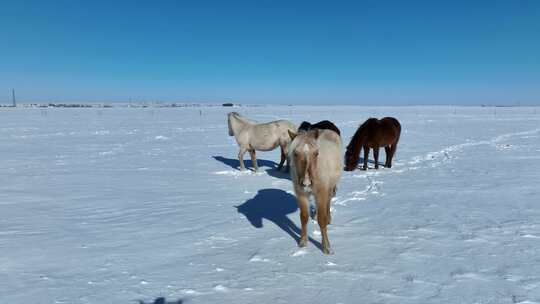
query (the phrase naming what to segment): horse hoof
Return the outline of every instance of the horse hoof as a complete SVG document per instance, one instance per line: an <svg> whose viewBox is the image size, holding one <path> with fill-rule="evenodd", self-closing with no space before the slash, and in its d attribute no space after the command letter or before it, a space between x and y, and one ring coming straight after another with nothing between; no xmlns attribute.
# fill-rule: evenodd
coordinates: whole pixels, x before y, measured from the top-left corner
<svg viewBox="0 0 540 304"><path fill-rule="evenodd" d="M331 255L335 253L329 248L323 248L323 250L322 250L324 254L329 255Z"/></svg>
<svg viewBox="0 0 540 304"><path fill-rule="evenodd" d="M305 239L301 239L298 244L298 247L306 247L307 245L307 240Z"/></svg>

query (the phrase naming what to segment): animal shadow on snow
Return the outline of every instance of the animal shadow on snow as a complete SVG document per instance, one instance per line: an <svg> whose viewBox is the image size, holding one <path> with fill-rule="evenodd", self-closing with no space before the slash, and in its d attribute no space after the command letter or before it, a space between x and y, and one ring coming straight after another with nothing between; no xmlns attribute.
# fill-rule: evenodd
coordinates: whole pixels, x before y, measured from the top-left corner
<svg viewBox="0 0 540 304"><path fill-rule="evenodd" d="M289 179L290 181L290 176L287 172L283 172L278 170L277 169L278 164L273 161L261 159L257 159L257 163L259 167L271 167L268 169L266 169L267 174L273 177L285 179ZM221 156L211 156L216 160L221 162L231 167L231 168L239 170L240 166L239 160L237 159L226 158ZM251 160L244 160L244 164L247 169L252 170L253 166Z"/></svg>
<svg viewBox="0 0 540 304"><path fill-rule="evenodd" d="M218 156L212 156L215 160L219 161L229 166L234 169L238 169L238 171L240 167L240 163L238 159L224 158L226 157ZM258 159L257 162L260 168L261 167L268 167L277 168L278 164L276 162L268 160ZM244 164L247 168L251 169L253 168L252 161L250 160L244 160Z"/></svg>
<svg viewBox="0 0 540 304"><path fill-rule="evenodd" d="M184 300L180 299L176 301L168 301L163 297L158 297L160 298L156 298L154 302L145 302L140 300L139 299L138 304L181 304L185 303Z"/></svg>
<svg viewBox="0 0 540 304"><path fill-rule="evenodd" d="M263 228L263 219L272 222L293 238L298 243L300 239L301 230L287 215L291 213L295 213L298 209L296 198L292 195L280 189L263 189L258 191L257 195L243 203L242 205L236 206L238 212L243 214L255 228ZM321 243L309 237L310 242L322 251L322 247Z"/></svg>

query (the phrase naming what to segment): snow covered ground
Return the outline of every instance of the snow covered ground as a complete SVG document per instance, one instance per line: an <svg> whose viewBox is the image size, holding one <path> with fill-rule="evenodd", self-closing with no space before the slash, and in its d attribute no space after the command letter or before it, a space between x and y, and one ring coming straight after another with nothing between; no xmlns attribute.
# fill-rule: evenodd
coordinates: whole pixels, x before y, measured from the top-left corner
<svg viewBox="0 0 540 304"><path fill-rule="evenodd" d="M258 153L260 169L258 173L237 171L237 146L232 137L227 137L226 108L134 109L0 109L0 303L393 303L540 303L540 108L415 107L242 107L233 109L259 122L282 118L294 121L331 119L341 128L345 147L359 123L369 117L394 116L402 122L403 130L393 169L344 172L333 205L333 223L328 230L335 255L324 256L313 242L301 250L296 247L299 216L288 175L275 170L278 151ZM316 243L320 238L317 224L309 222L310 235Z"/></svg>

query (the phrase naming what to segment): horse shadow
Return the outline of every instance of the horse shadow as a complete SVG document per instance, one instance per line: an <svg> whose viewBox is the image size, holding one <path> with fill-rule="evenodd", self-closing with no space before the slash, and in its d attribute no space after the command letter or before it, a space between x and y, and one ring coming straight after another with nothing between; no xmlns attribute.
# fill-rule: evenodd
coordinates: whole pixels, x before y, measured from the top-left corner
<svg viewBox="0 0 540 304"><path fill-rule="evenodd" d="M231 168L239 170L240 166L240 163L238 159L224 158L226 157L218 156L212 156L215 160L219 161L231 167ZM276 162L268 160L261 159L257 159L257 163L259 167L266 167L277 168L278 164ZM244 160L244 164L246 168L253 168L253 165L251 160Z"/></svg>
<svg viewBox="0 0 540 304"><path fill-rule="evenodd" d="M242 205L236 206L238 212L244 214L254 228L263 228L263 219L270 221L280 228L294 239L298 243L300 240L301 229L286 215L297 212L298 208L296 198L292 195L280 189L263 189L258 191L255 197L246 201ZM310 242L322 251L322 244L308 236Z"/></svg>
<svg viewBox="0 0 540 304"><path fill-rule="evenodd" d="M138 304L181 304L185 303L184 300L180 299L176 301L168 301L163 297L159 297L154 300L154 302L145 302L141 300L138 301Z"/></svg>
<svg viewBox="0 0 540 304"><path fill-rule="evenodd" d="M285 179L291 180L290 173L285 171L277 170L277 168L270 168L266 170L266 171L268 175L276 178Z"/></svg>
<svg viewBox="0 0 540 304"><path fill-rule="evenodd" d="M257 159L257 164L261 167L270 167L265 170L269 176L276 177L274 178L289 179L290 181L290 176L288 172L277 170L278 164L273 161L261 159ZM220 156L211 156L216 160L221 162L231 167L231 168L239 170L240 166L240 163L238 159L227 158ZM245 167L251 170L253 168L251 160L244 160Z"/></svg>

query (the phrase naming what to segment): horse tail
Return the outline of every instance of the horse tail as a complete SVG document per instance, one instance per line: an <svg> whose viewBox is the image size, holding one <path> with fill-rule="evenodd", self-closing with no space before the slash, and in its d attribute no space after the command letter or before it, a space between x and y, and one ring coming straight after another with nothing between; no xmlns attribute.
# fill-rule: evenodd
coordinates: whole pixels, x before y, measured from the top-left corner
<svg viewBox="0 0 540 304"><path fill-rule="evenodd" d="M393 123L395 126L397 130L397 134L396 139L394 144L397 144L399 141L401 133L401 125L397 119L393 118L392 119Z"/></svg>
<svg viewBox="0 0 540 304"><path fill-rule="evenodd" d="M288 147L291 142L292 141L290 136L289 135L289 131L294 134L295 134L300 130L298 129L297 129L296 125L291 122L287 120L283 120L281 124L282 126L285 125L285 128L282 127L281 132L283 132L281 135L280 141L280 145L284 148L288 148ZM288 149L285 150L288 151Z"/></svg>
<svg viewBox="0 0 540 304"><path fill-rule="evenodd" d="M287 125L288 129L289 130L294 133L297 133L299 129L299 128L297 129L296 125L293 123L289 121L287 121Z"/></svg>
<svg viewBox="0 0 540 304"><path fill-rule="evenodd" d="M234 115L235 112L230 112L232 113L228 113L228 132L229 136L234 136L234 134L231 123L231 116Z"/></svg>

